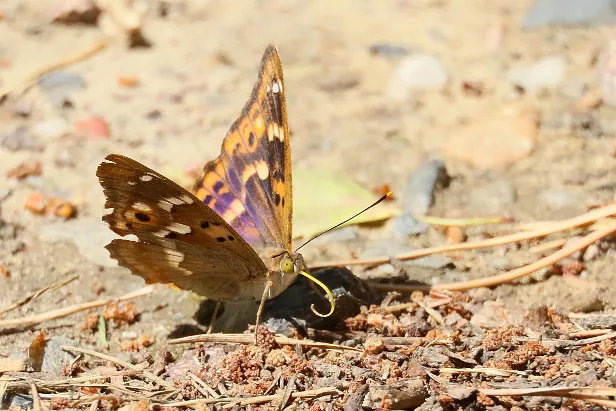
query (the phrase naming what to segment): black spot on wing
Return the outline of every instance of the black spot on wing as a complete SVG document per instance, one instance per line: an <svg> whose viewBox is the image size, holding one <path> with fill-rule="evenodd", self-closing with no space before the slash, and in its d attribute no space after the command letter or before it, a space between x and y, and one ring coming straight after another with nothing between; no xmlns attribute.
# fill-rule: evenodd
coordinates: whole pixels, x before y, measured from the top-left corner
<svg viewBox="0 0 616 411"><path fill-rule="evenodd" d="M134 214L136 215L135 216L139 221L144 222L149 222L151 219L147 214L139 212L138 212Z"/></svg>

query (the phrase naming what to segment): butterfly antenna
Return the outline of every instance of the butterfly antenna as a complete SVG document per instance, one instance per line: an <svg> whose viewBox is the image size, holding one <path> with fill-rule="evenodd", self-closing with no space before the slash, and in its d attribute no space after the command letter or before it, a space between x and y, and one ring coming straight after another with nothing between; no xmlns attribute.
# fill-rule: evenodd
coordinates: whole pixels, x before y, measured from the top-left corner
<svg viewBox="0 0 616 411"><path fill-rule="evenodd" d="M375 202L351 217L336 225L324 231L313 237L304 243L295 250L296 252L303 247L317 238L341 226L360 215L365 212L374 207L394 194L390 191L383 196Z"/></svg>

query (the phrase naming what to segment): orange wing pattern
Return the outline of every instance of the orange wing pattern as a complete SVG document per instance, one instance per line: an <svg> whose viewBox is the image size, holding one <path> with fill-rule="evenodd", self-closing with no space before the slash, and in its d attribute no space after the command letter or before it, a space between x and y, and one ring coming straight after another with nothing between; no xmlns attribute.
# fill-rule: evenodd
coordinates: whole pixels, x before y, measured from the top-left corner
<svg viewBox="0 0 616 411"><path fill-rule="evenodd" d="M214 210L246 240L254 247L260 248L271 247L288 250L291 246L292 228L292 190L291 161L286 103L282 69L278 53L274 45L270 44L265 51L260 66L259 75L251 94L238 119L233 123L222 144L221 154L214 160L207 163L193 190L194 195Z"/></svg>

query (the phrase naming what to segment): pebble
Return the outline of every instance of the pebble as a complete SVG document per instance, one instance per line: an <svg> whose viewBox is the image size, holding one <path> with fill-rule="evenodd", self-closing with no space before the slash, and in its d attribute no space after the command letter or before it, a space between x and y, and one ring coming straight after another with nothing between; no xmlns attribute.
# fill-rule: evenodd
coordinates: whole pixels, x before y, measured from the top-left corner
<svg viewBox="0 0 616 411"><path fill-rule="evenodd" d="M560 209L568 207L573 206L578 203L578 199L573 195L563 190L545 190L539 194L539 200L544 204L549 207L553 209Z"/></svg>
<svg viewBox="0 0 616 411"><path fill-rule="evenodd" d="M70 129L69 123L63 118L58 117L42 121L36 124L32 128L32 134L45 140L48 139L50 140L62 137L68 134Z"/></svg>
<svg viewBox="0 0 616 411"><path fill-rule="evenodd" d="M38 152L43 151L44 147L42 143L31 132L29 128L25 127L18 127L17 129L5 132L0 132L0 145L4 148L10 151L34 151Z"/></svg>
<svg viewBox="0 0 616 411"><path fill-rule="evenodd" d="M400 379L391 383L383 385L372 384L369 388L368 393L365 397L362 406L368 409L382 409L382 404L388 404L389 409L413 409L423 404L428 395L427 389L423 379L416 379Z"/></svg>
<svg viewBox="0 0 616 411"><path fill-rule="evenodd" d="M609 23L616 23L616 11L612 0L538 0L528 11L522 23L522 28L527 29L544 27L550 25L577 25L581 24L588 25L595 25Z"/></svg>
<svg viewBox="0 0 616 411"><path fill-rule="evenodd" d="M266 302L263 313L263 319L268 323L273 319L285 319L295 323L301 322L312 328L326 329L342 322L346 319L360 313L361 305L368 305L377 301L377 295L366 283L357 277L349 269L332 267L314 271L310 274L322 281L330 288L336 303L336 308L330 317L318 317L307 308L314 304L316 310L322 313L328 313L330 306L328 300L316 294L308 280L301 276L297 278L295 282L277 297ZM277 329L276 331L286 335L290 335L291 329L282 330Z"/></svg>
<svg viewBox="0 0 616 411"><path fill-rule="evenodd" d="M389 97L395 100L403 100L409 98L415 90L424 90L439 89L446 85L447 79L447 75L441 63L435 57L424 54L423 55L409 56L403 59L396 68L388 88L388 93Z"/></svg>
<svg viewBox="0 0 616 411"><path fill-rule="evenodd" d="M405 47L384 43L377 43L369 46L369 52L374 55L378 55L387 58L395 58L403 56L410 54L410 50Z"/></svg>
<svg viewBox="0 0 616 411"><path fill-rule="evenodd" d="M39 229L39 234L44 241L57 242L64 241L72 243L78 248L79 253L90 261L101 266L112 267L116 267L117 263L109 257L109 252L103 247L112 240L119 237L114 233L108 229L103 221L96 219L76 219L78 220L55 222L43 225Z"/></svg>
<svg viewBox="0 0 616 411"><path fill-rule="evenodd" d="M524 89L526 91L532 93L548 88L554 88L560 85L564 82L566 75L566 62L563 56L549 56L529 66L514 68L508 71L507 76L509 82Z"/></svg>
<svg viewBox="0 0 616 411"><path fill-rule="evenodd" d="M99 116L92 116L92 117L76 121L74 124L75 130L79 133L91 138L104 139L110 137L110 129L108 124L105 119Z"/></svg>
<svg viewBox="0 0 616 411"><path fill-rule="evenodd" d="M537 112L532 106L525 104L510 104L497 111L472 120L462 126L445 142L444 151L446 157L450 160L459 161L480 170L495 170L504 169L531 155L536 143L538 133Z"/></svg>
<svg viewBox="0 0 616 411"><path fill-rule="evenodd" d="M65 107L67 104L71 106L71 93L77 90L81 90L85 88L85 83L82 77L78 74L62 71L55 71L40 79L38 82L39 87L45 92L54 107Z"/></svg>
<svg viewBox="0 0 616 411"><path fill-rule="evenodd" d="M412 215L426 215L432 205L434 198L434 193L437 188L447 187L451 179L447 172L444 161L436 159L424 162L408 176L402 198L403 214L394 218L393 235L398 238L403 238L425 232L429 228L427 224L416 219Z"/></svg>
<svg viewBox="0 0 616 411"><path fill-rule="evenodd" d="M585 261L591 261L595 259L599 256L601 252L601 248L596 244L591 244L591 245L587 247L586 251L584 252L583 259Z"/></svg>

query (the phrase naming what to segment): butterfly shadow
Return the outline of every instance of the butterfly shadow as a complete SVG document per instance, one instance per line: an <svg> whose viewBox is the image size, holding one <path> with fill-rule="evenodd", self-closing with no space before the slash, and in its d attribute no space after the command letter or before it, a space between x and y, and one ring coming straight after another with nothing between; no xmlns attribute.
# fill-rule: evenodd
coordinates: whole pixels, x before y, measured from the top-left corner
<svg viewBox="0 0 616 411"><path fill-rule="evenodd" d="M326 284L333 294L336 306L333 315L326 317L317 316L310 309L312 304L319 313L327 313L330 309L329 301L322 290L310 284L309 280L301 276L280 295L266 302L263 313L263 324L275 333L290 335L293 329L301 334L308 335L308 328L331 331L344 328L344 320L360 313L361 306L377 303L382 299L382 295L356 276L347 268L331 267L317 270L311 273L316 278ZM214 332L241 333L253 325L258 307L258 301L225 301L218 312ZM216 304L213 300L203 300L193 318L199 324L180 324L169 334L168 338L176 338L204 333L208 326Z"/></svg>

